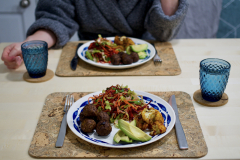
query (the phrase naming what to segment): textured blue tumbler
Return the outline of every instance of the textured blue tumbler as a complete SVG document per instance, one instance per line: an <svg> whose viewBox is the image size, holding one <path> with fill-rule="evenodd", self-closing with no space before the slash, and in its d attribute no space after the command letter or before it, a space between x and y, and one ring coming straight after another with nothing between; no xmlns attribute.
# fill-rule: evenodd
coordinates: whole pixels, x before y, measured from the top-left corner
<svg viewBox="0 0 240 160"><path fill-rule="evenodd" d="M214 102L218 101L221 99L227 84L230 72L231 65L230 64L230 63L224 60L215 58L207 58L209 59L205 59L200 62L200 82L202 98L207 101Z"/></svg>
<svg viewBox="0 0 240 160"><path fill-rule="evenodd" d="M21 47L23 58L26 68L30 77L33 78L39 78L45 76L47 68L48 58L48 46L46 42L45 41L35 40L33 41L28 41L22 44Z"/></svg>

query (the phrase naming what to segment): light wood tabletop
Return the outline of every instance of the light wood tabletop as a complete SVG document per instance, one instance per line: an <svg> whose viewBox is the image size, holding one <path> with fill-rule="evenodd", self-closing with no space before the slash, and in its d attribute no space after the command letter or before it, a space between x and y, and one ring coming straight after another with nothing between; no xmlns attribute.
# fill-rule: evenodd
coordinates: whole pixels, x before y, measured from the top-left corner
<svg viewBox="0 0 240 160"><path fill-rule="evenodd" d="M208 149L208 154L200 159L240 159L240 91L240 39L184 39L179 40L174 40L170 41L174 50L182 72L177 76L136 76L86 77L59 77L55 75L51 80L41 83L30 83L23 80L23 74L27 71L24 65L15 70L10 70L4 65L3 61L0 61L0 159L25 159L35 159L28 155L28 150L46 97L51 93L56 92L94 92L102 90L109 86L119 84L128 85L131 89L149 92L170 91L183 91L187 93L191 96ZM192 97L194 92L200 88L199 81L199 62L206 58L218 58L226 60L231 64L230 77L225 92L230 99L226 105L219 107L206 107L195 102ZM57 50L49 50L48 68L55 72L57 67L62 49ZM3 50L3 48L11 43L0 43L0 54Z"/></svg>

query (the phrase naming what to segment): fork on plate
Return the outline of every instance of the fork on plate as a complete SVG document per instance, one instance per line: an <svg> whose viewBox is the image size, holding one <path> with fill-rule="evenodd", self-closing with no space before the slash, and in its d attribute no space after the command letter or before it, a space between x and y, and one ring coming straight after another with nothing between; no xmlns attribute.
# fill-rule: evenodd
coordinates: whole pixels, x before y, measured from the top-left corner
<svg viewBox="0 0 240 160"><path fill-rule="evenodd" d="M154 44L155 43L151 43L153 46L156 52L154 57L153 60L155 65L160 64L162 63L162 59L158 56L158 53Z"/></svg>
<svg viewBox="0 0 240 160"><path fill-rule="evenodd" d="M58 148L61 148L63 145L64 140L66 132L67 124L67 113L69 109L72 105L74 103L74 99L73 95L67 95L64 108L64 115L62 121L60 130L58 136L56 143L56 145L54 145Z"/></svg>

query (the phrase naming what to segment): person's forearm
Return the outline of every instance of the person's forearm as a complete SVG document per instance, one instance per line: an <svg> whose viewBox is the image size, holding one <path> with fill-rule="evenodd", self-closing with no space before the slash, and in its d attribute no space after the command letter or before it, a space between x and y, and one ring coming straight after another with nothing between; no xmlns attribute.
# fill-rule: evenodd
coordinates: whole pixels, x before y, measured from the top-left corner
<svg viewBox="0 0 240 160"><path fill-rule="evenodd" d="M166 15L170 16L172 15L177 11L178 7L178 2L179 4L178 0L160 0L163 11L165 14Z"/></svg>
<svg viewBox="0 0 240 160"><path fill-rule="evenodd" d="M56 40L57 40L55 35L50 31L48 30L42 29L37 31L32 35L28 36L24 42L29 41L36 40L40 40L44 41L48 43L48 48L52 47L56 42Z"/></svg>

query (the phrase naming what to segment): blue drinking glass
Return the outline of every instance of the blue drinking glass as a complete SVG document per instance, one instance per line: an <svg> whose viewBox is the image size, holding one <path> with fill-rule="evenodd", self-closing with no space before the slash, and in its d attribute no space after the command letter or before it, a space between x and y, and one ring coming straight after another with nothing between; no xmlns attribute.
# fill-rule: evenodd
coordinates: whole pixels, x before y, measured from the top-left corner
<svg viewBox="0 0 240 160"><path fill-rule="evenodd" d="M21 47L23 59L27 70L30 77L35 78L39 78L45 76L47 68L48 58L48 46L46 42L45 41L35 40L33 41L28 41L22 44Z"/></svg>
<svg viewBox="0 0 240 160"><path fill-rule="evenodd" d="M209 59L205 59L200 62L200 82L202 98L207 101L214 102L218 101L221 99L227 84L230 72L231 65L230 64L230 63L224 60L215 58L207 58Z"/></svg>

